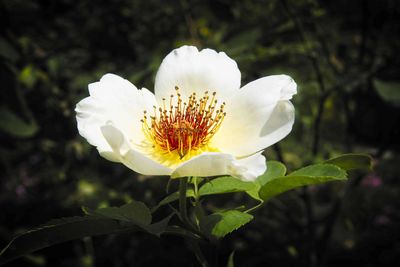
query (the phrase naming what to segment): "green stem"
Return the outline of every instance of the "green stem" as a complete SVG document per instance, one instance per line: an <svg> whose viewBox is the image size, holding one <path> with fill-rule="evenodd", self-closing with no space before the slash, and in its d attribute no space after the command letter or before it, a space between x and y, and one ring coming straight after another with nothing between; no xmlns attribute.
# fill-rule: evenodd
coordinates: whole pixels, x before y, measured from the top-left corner
<svg viewBox="0 0 400 267"><path fill-rule="evenodd" d="M194 193L196 201L197 202L199 197L198 194L198 188L197 177L195 176L191 179L193 179L194 189Z"/></svg>
<svg viewBox="0 0 400 267"><path fill-rule="evenodd" d="M264 202L260 202L260 203L255 206L254 206L250 208L243 212L248 213L249 213L254 211L259 208L264 204Z"/></svg>
<svg viewBox="0 0 400 267"><path fill-rule="evenodd" d="M186 177L184 177L180 179L179 192L179 208L182 219L184 223L190 225L190 223L187 214L187 195L186 197L187 189L187 184L188 178Z"/></svg>
<svg viewBox="0 0 400 267"><path fill-rule="evenodd" d="M195 198L194 204L195 214L195 218L197 229L201 230L200 229L200 217L203 216L203 213L200 201L200 197L198 193L198 181L196 176L192 178L192 182L194 186L194 200Z"/></svg>
<svg viewBox="0 0 400 267"><path fill-rule="evenodd" d="M201 241L203 240L202 237L185 229L178 226L174 226L174 225L172 226L168 226L164 233L164 234L168 234L178 236L185 238L185 240L190 239Z"/></svg>
<svg viewBox="0 0 400 267"><path fill-rule="evenodd" d="M210 266L208 262L200 248L198 243L192 240L187 240L189 245L191 249L194 253L198 261L202 267L208 267Z"/></svg>
<svg viewBox="0 0 400 267"><path fill-rule="evenodd" d="M182 221L194 234L194 235L198 235L202 237L202 233L197 229L195 225L192 224L188 217L187 212L187 188L188 178L184 177L180 179L179 190L179 208L180 214ZM185 239L188 243L196 258L202 267L208 267L210 266L207 260L201 250L197 240L190 238L185 237ZM197 178L193 177L190 181L194 183L195 209L199 203L199 200L197 184Z"/></svg>

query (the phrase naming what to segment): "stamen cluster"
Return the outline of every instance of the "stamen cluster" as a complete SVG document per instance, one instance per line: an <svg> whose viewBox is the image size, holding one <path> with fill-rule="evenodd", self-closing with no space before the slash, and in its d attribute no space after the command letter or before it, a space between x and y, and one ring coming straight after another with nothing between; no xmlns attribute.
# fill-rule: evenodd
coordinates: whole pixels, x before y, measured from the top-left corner
<svg viewBox="0 0 400 267"><path fill-rule="evenodd" d="M181 159L191 152L199 149L207 145L210 140L219 128L226 114L224 110L225 103L223 103L217 108L216 92L213 92L210 96L207 90L201 98L197 98L196 93L192 93L189 97L187 102L183 102L178 86L174 88L177 99L174 103L174 95L170 95L169 107L167 107L166 99L163 97L163 106L157 109L154 105L154 114L148 122L147 111L144 111L144 116L141 121L144 134L154 145L169 153L177 152Z"/></svg>

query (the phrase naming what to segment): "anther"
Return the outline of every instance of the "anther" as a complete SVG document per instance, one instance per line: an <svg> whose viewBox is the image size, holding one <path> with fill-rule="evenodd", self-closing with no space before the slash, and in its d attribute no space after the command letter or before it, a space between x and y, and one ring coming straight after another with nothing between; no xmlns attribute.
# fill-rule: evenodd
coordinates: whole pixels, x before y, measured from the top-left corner
<svg viewBox="0 0 400 267"><path fill-rule="evenodd" d="M154 147L158 147L167 153L177 153L181 159L185 158L187 154L189 154L193 151L200 149L207 144L219 128L226 113L222 111L225 103L218 108L216 107L217 101L215 98L217 92L212 92L212 97L208 96L209 91L205 91L202 97L196 100L196 92L190 94L187 101L182 101L178 86L175 86L177 100L173 103L174 94L170 95L169 111L165 106L165 98L162 97L164 108L160 107L158 109L160 114L158 118L156 112L157 108L154 106L154 116L150 116L151 120L151 126L149 129L147 121L146 112L144 110L144 119L141 120L146 137L153 143Z"/></svg>

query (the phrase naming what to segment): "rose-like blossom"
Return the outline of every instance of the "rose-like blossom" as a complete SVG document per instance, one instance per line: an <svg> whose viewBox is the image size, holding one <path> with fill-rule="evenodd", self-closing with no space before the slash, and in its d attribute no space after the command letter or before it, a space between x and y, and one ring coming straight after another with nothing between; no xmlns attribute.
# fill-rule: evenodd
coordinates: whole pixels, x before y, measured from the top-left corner
<svg viewBox="0 0 400 267"><path fill-rule="evenodd" d="M206 49L200 51L194 46L184 46L172 51L162 62L156 76L154 94L145 88L139 90L130 82L114 74L106 74L97 82L89 84L89 96L78 103L76 108L79 133L91 144L96 146L101 156L111 161L122 163L129 168L144 175L170 175L170 177L231 175L243 180L253 180L266 171L266 161L262 153L263 149L281 140L291 131L294 120L294 107L289 101L296 92L297 85L292 78L286 75L276 75L260 78L240 88L241 74L235 61L222 52Z"/></svg>

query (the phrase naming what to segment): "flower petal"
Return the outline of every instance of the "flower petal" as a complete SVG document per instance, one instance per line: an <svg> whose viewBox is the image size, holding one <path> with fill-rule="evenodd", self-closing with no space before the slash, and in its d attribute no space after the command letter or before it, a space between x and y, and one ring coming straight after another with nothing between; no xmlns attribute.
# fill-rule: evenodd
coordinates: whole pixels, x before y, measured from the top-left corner
<svg viewBox="0 0 400 267"><path fill-rule="evenodd" d="M173 172L171 176L174 178L188 176L198 176L205 177L223 175L231 175L242 180L251 181L255 179L260 175L265 172L266 168L265 158L259 153L250 157L238 160L233 157L232 155L218 152L206 152L194 157L178 166Z"/></svg>
<svg viewBox="0 0 400 267"><path fill-rule="evenodd" d="M228 169L234 159L233 155L214 152L205 152L186 161L179 165L173 172L171 176L173 178L188 176L198 176L205 177L221 175L228 174Z"/></svg>
<svg viewBox="0 0 400 267"><path fill-rule="evenodd" d="M120 131L112 125L110 124L101 127L101 131L106 141L107 141L115 155L117 156L119 161L129 168L139 173L146 175L171 175L172 170L158 163L147 157L143 154L131 148L129 144L121 131ZM104 154L100 153L102 156Z"/></svg>
<svg viewBox="0 0 400 267"><path fill-rule="evenodd" d="M77 112L77 124L80 135L84 137L91 145L96 146L100 154L107 159L111 161L118 162L118 157L113 153L111 148L106 141L101 133L100 129L100 125L103 125L107 119L104 116L105 112L103 107L92 97L87 97L79 102L76 107L75 111Z"/></svg>
<svg viewBox="0 0 400 267"><path fill-rule="evenodd" d="M254 181L254 180L265 172L267 168L266 161L265 157L261 154L263 152L260 152L248 157L238 160L234 161L229 174L240 179L244 181Z"/></svg>
<svg viewBox="0 0 400 267"><path fill-rule="evenodd" d="M102 77L100 81L89 85L90 96L79 102L76 107L78 128L80 134L87 139L89 143L97 147L99 151L109 160L116 161L112 151L101 132L100 127L111 121L120 130L133 142L140 143L144 138L141 128L141 124L140 119L142 119L144 109L151 110L156 103L154 95L146 89L139 90L132 84L128 81L116 75L111 74L107 74Z"/></svg>
<svg viewBox="0 0 400 267"><path fill-rule="evenodd" d="M171 94L175 94L175 86L179 86L182 97L186 102L187 97L194 92L201 97L205 91L217 92L217 99L222 102L231 97L240 87L241 74L235 61L230 58L223 52L218 53L211 49L204 49L200 51L195 47L191 46L183 46L174 50L164 58L157 73L155 83L155 93L157 100L161 103L163 97L168 98Z"/></svg>
<svg viewBox="0 0 400 267"><path fill-rule="evenodd" d="M241 157L251 155L277 142L283 138L291 131L294 120L294 106L288 101L296 91L296 83L289 76L283 75L276 75L262 78L252 82L243 87L230 101L226 106L226 116L219 130L212 139L213 145L225 153L231 153L237 157Z"/></svg>

